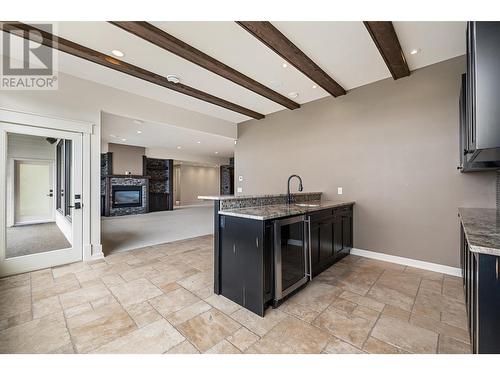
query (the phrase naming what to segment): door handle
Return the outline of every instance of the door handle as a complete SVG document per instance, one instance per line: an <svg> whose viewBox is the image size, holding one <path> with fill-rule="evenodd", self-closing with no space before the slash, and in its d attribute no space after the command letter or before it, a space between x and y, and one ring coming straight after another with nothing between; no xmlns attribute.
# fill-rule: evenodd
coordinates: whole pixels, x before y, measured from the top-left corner
<svg viewBox="0 0 500 375"><path fill-rule="evenodd" d="M72 206L71 205L67 207L70 207L68 208L81 209L82 205L81 207L81 203L77 202Z"/></svg>

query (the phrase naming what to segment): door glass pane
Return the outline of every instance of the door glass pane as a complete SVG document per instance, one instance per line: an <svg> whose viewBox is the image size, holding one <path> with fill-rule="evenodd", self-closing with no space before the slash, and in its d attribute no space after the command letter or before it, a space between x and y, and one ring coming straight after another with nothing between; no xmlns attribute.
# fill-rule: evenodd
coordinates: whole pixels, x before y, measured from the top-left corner
<svg viewBox="0 0 500 375"><path fill-rule="evenodd" d="M282 273L282 290L285 290L303 278L305 274L305 270L304 237L303 222L294 223L292 224L281 226L281 251Z"/></svg>
<svg viewBox="0 0 500 375"><path fill-rule="evenodd" d="M71 181L65 182L64 161L73 159L64 157L64 148L57 148L60 140L56 139L22 134L7 133L6 181L7 185L6 208L6 258L11 258L61 249L68 249L72 247L72 221L56 208L56 197L65 186L71 187Z"/></svg>

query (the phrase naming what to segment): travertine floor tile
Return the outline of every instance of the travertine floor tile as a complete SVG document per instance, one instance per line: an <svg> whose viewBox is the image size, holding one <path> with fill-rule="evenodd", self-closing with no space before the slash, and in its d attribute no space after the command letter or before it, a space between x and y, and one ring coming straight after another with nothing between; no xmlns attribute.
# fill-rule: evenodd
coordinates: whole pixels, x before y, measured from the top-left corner
<svg viewBox="0 0 500 375"><path fill-rule="evenodd" d="M445 335L468 344L469 342L469 336L467 330L455 327L439 321L434 320L425 316L421 316L416 314L412 314L410 321L411 324L416 326L425 328L434 332Z"/></svg>
<svg viewBox="0 0 500 375"><path fill-rule="evenodd" d="M438 353L443 354L471 354L471 349L470 345L454 339L450 337L444 335L440 335L439 340Z"/></svg>
<svg viewBox="0 0 500 375"><path fill-rule="evenodd" d="M205 352L207 354L241 354L241 353L236 347L226 340L223 340Z"/></svg>
<svg viewBox="0 0 500 375"><path fill-rule="evenodd" d="M62 313L56 313L19 325L0 331L0 353L49 353L69 344L70 344L70 339Z"/></svg>
<svg viewBox="0 0 500 375"><path fill-rule="evenodd" d="M3 278L0 279L0 292L7 289L19 287L29 287L30 283L30 276L29 272L24 274L16 275Z"/></svg>
<svg viewBox="0 0 500 375"><path fill-rule="evenodd" d="M126 310L139 328L152 323L163 318L161 316L148 302L142 302L133 305L129 305L125 307Z"/></svg>
<svg viewBox="0 0 500 375"><path fill-rule="evenodd" d="M70 318L77 315L81 314L85 312L92 311L93 309L90 303L87 302L76 306L74 306L64 310L64 314L66 318Z"/></svg>
<svg viewBox="0 0 500 375"><path fill-rule="evenodd" d="M229 315L241 308L241 306L221 295L219 295L213 294L213 295L206 299L204 300L208 303L219 310L228 315Z"/></svg>
<svg viewBox="0 0 500 375"><path fill-rule="evenodd" d="M2 320L0 320L0 331L5 329L19 325L28 322L32 320L32 312L33 311L29 310Z"/></svg>
<svg viewBox="0 0 500 375"><path fill-rule="evenodd" d="M395 271L386 270L376 282L375 286L383 286L400 292L411 297L415 297L418 291L421 280L421 277L410 273Z"/></svg>
<svg viewBox="0 0 500 375"><path fill-rule="evenodd" d="M373 299L368 297L359 295L355 293L348 291L344 291L340 296L340 298L350 301L359 305L364 306L376 311L381 312L384 308L384 304Z"/></svg>
<svg viewBox="0 0 500 375"><path fill-rule="evenodd" d="M168 351L167 350L167 354L199 354L199 351L187 340L186 340L174 347Z"/></svg>
<svg viewBox="0 0 500 375"><path fill-rule="evenodd" d="M343 291L334 286L317 282L312 282L305 288L296 294L290 297L290 301L296 304L300 304L308 307L308 308L318 312L322 311L339 296Z"/></svg>
<svg viewBox="0 0 500 375"><path fill-rule="evenodd" d="M241 351L243 352L245 351L260 338L259 336L250 331L246 327L242 327L233 334L226 339Z"/></svg>
<svg viewBox="0 0 500 375"><path fill-rule="evenodd" d="M330 354L364 354L364 352L350 344L339 339L334 337L332 337L329 341L326 347L324 348L323 353Z"/></svg>
<svg viewBox="0 0 500 375"><path fill-rule="evenodd" d="M412 353L436 353L438 334L425 328L421 328L394 318L382 316L377 322L371 334L375 338Z"/></svg>
<svg viewBox="0 0 500 375"><path fill-rule="evenodd" d="M332 308L327 308L313 323L314 325L326 330L335 336L352 344L359 348L361 348L369 333L374 323L373 322L357 316Z"/></svg>
<svg viewBox="0 0 500 375"><path fill-rule="evenodd" d="M199 351L204 352L232 334L242 326L221 312L215 309L212 309L196 317L181 324L177 327L179 330Z"/></svg>
<svg viewBox="0 0 500 375"><path fill-rule="evenodd" d="M146 279L141 278L133 281L118 285L110 287L111 291L121 304L125 306L134 304L142 302L152 298L163 294L161 290L159 289Z"/></svg>
<svg viewBox="0 0 500 375"><path fill-rule="evenodd" d="M93 351L95 353L115 353L160 354L165 352L185 340L184 338L173 326L163 319L162 319L127 334L104 345Z"/></svg>
<svg viewBox="0 0 500 375"><path fill-rule="evenodd" d="M438 282L442 282L444 274L435 272L407 266L404 271L404 273L415 275L427 280L437 281Z"/></svg>
<svg viewBox="0 0 500 375"><path fill-rule="evenodd" d="M308 323L312 323L321 312L316 311L312 309L305 305L293 303L291 300L288 300L279 307L279 311L280 310L286 313L304 321Z"/></svg>
<svg viewBox="0 0 500 375"><path fill-rule="evenodd" d="M373 337L369 337L363 346L363 350L369 353L374 354L406 354L409 353L404 350L384 342L377 339Z"/></svg>
<svg viewBox="0 0 500 375"><path fill-rule="evenodd" d="M6 289L0 292L0 321L28 312L31 312L31 301L30 288L28 284L27 286L23 286Z"/></svg>
<svg viewBox="0 0 500 375"><path fill-rule="evenodd" d="M326 332L318 328L312 326L298 319L292 317L288 317L280 322L258 341L247 350L247 353L265 353L278 354L282 353L295 354L320 353L326 345L330 337Z"/></svg>
<svg viewBox="0 0 500 375"><path fill-rule="evenodd" d="M266 312L264 317L261 317L248 310L243 308L230 315L232 318L247 328L251 331L262 337L265 334L282 320L288 317L288 315L277 309L268 309Z"/></svg>
<svg viewBox="0 0 500 375"><path fill-rule="evenodd" d="M406 310L404 310L394 306L388 304L387 306L386 304L381 314L384 316L396 318L406 322L408 322L410 318L411 312Z"/></svg>
<svg viewBox="0 0 500 375"><path fill-rule="evenodd" d="M382 303L392 305L399 308L407 311L411 311L414 303L414 297L408 295L394 289L387 287L383 285L375 284L370 290L367 295L369 297Z"/></svg>
<svg viewBox="0 0 500 375"><path fill-rule="evenodd" d="M195 303L201 300L190 292L182 288L179 288L169 293L161 295L148 301L164 318L171 314Z"/></svg>
<svg viewBox="0 0 500 375"><path fill-rule="evenodd" d="M168 315L167 315L166 319L172 324L176 326L182 323L195 317L196 316L209 310L213 307L205 302L201 300L197 302L181 309Z"/></svg>
<svg viewBox="0 0 500 375"><path fill-rule="evenodd" d="M136 326L125 310L118 304L110 304L102 306L95 310L82 313L67 319L67 324L74 344L79 353L83 353L91 351L119 337L131 332L136 329Z"/></svg>
<svg viewBox="0 0 500 375"><path fill-rule="evenodd" d="M53 268L52 269L52 273L54 278L58 278L64 276L68 274L72 274L90 269L90 266L85 262L77 262L70 264L61 266Z"/></svg>
<svg viewBox="0 0 500 375"><path fill-rule="evenodd" d="M63 307L65 309L79 305L86 302L90 302L95 301L104 297L110 294L109 290L102 284L89 287L82 288L77 290L66 293L60 295L60 300Z"/></svg>
<svg viewBox="0 0 500 375"><path fill-rule="evenodd" d="M62 308L58 296L54 296L48 298L37 301L33 303L33 319L37 319L54 313L62 312Z"/></svg>

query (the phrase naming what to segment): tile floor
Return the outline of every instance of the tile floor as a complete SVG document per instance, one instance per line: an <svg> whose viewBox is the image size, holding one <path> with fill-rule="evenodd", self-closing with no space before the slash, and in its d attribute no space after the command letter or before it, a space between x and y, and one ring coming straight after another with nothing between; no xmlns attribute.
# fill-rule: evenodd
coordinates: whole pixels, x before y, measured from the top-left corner
<svg viewBox="0 0 500 375"><path fill-rule="evenodd" d="M263 319L221 296L213 294L212 279L212 235L113 254L99 261L73 264L0 279L0 353L470 353L470 348L466 325L466 316L460 278L355 256L348 256L320 275L304 289L278 308L268 310Z"/></svg>

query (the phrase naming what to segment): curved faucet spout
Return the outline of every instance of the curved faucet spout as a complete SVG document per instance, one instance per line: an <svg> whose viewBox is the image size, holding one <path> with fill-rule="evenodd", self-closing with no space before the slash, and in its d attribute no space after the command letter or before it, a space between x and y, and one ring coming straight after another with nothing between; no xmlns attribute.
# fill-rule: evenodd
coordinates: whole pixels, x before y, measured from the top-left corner
<svg viewBox="0 0 500 375"><path fill-rule="evenodd" d="M299 184L298 191L303 191L302 179L301 178L299 175L293 174L288 178L287 187L287 203L291 205L292 199L290 191L290 183L292 178L294 177L298 179L299 180Z"/></svg>

